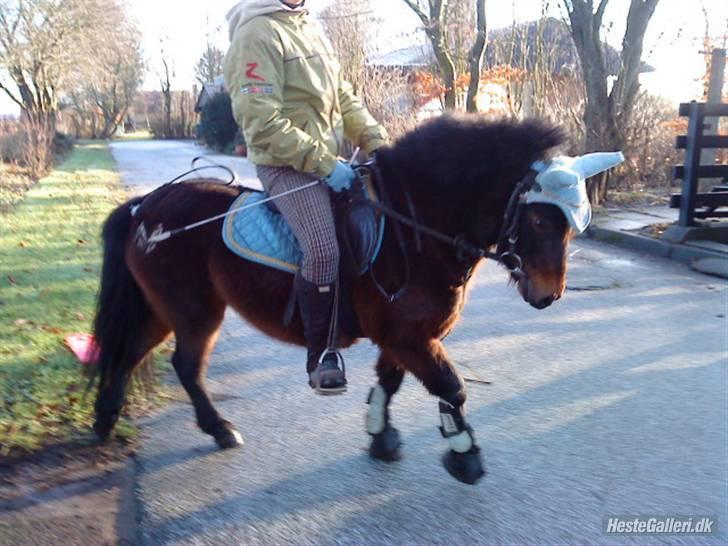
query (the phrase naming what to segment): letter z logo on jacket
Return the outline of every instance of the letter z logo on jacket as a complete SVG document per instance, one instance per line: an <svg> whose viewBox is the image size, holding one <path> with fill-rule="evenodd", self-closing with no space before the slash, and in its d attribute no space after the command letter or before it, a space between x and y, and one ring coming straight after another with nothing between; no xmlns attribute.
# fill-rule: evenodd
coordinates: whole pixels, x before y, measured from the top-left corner
<svg viewBox="0 0 728 546"><path fill-rule="evenodd" d="M245 75L247 78L259 81L264 81L266 80L254 71L259 67L259 63L256 62L246 63L247 69Z"/></svg>

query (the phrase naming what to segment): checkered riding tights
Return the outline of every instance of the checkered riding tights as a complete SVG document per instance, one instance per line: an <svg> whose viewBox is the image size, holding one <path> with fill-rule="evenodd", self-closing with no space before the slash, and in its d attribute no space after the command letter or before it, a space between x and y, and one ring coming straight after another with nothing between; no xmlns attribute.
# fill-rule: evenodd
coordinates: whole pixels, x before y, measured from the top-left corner
<svg viewBox="0 0 728 546"><path fill-rule="evenodd" d="M301 266L301 275L307 281L320 286L330 284L336 280L339 264L339 250L334 219L330 201L329 189L324 183L274 200L275 204L291 228L301 247L303 255ZM304 185L317 179L315 175L299 172L289 167L277 167L257 165L257 174L266 192L273 196Z"/></svg>

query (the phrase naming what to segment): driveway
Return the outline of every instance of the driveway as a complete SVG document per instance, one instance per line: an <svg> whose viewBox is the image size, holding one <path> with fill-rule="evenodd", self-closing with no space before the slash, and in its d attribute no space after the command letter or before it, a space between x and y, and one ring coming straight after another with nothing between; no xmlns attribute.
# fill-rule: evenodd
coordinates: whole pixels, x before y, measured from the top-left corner
<svg viewBox="0 0 728 546"><path fill-rule="evenodd" d="M253 165L244 158L213 153L208 149L191 141L169 140L133 140L131 141L115 141L110 144L111 150L124 184L128 186L132 194L143 194L189 170L193 159L200 156L204 157L206 161L200 161L197 166L214 163L226 166L234 170L242 182L253 187L260 187ZM196 176L221 178L227 180L229 175L223 169L210 169L191 175L191 178Z"/></svg>
<svg viewBox="0 0 728 546"><path fill-rule="evenodd" d="M489 264L476 275L462 321L447 340L448 351L469 382L468 414L484 453L488 474L476 487L454 482L438 462L447 445L438 432L437 402L409 377L392 404L392 419L404 436L404 460L390 464L370 460L366 452L368 439L364 431L365 398L374 381L375 348L365 341L346 352L351 387L345 396L324 398L313 395L306 385L303 350L273 342L230 313L211 361L209 385L220 412L237 426L247 442L241 449L221 452L195 426L192 408L181 388L175 387L174 402L142 423L144 440L136 460L138 512L142 544L502 544L557 543L722 544L726 543L728 452L727 340L728 288L725 282L692 272L684 266L580 239L573 244L568 291L563 300L540 312L524 304L499 267ZM126 183L135 188L166 180L185 168L198 149L188 144L143 142L114 144L114 153ZM717 534L707 537L656 536L636 537L607 536L602 532L605 518L613 516L717 516ZM250 173L249 167L236 159L237 170Z"/></svg>

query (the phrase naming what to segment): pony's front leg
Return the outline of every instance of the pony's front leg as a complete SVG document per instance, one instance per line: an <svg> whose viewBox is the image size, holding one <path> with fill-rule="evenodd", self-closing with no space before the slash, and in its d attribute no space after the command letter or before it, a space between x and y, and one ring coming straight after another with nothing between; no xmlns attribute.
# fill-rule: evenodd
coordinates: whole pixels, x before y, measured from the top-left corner
<svg viewBox="0 0 728 546"><path fill-rule="evenodd" d="M371 437L369 453L374 458L386 461L395 461L401 459L401 443L399 431L391 426L388 408L392 397L398 390L403 380L404 370L398 367L394 360L382 351L376 367L378 378L378 384L372 388L367 399L368 409L366 417L366 428Z"/></svg>
<svg viewBox="0 0 728 546"><path fill-rule="evenodd" d="M400 346L394 349L393 356L419 379L431 394L440 398L439 406L441 423L440 431L448 441L450 449L443 457L442 462L449 473L458 480L470 484L476 483L485 473L479 448L476 443L473 430L465 419L463 408L466 400L466 392L465 383L448 359L442 343L438 340L429 340L424 347L406 347Z"/></svg>

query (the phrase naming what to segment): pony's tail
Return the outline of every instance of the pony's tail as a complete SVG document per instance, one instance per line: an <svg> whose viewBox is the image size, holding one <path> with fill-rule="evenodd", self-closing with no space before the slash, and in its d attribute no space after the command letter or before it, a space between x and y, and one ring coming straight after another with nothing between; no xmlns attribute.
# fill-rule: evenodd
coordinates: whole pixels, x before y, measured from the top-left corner
<svg viewBox="0 0 728 546"><path fill-rule="evenodd" d="M99 389L103 389L107 381L115 370L130 373L137 362L131 362L138 348L137 344L148 317L149 307L125 260L126 243L132 222L131 207L141 202L142 197L131 200L114 210L105 222L102 232L103 246L103 262L100 289L98 297L96 314L93 327L95 340L100 349L94 375L99 375Z"/></svg>

